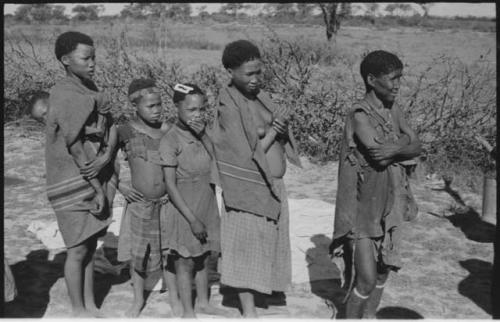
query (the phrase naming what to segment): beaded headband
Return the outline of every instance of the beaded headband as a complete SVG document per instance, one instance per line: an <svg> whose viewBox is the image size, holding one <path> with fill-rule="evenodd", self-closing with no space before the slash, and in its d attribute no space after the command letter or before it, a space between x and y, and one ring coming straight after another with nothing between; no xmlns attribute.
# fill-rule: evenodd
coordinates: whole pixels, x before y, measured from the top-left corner
<svg viewBox="0 0 500 322"><path fill-rule="evenodd" d="M161 91L159 88L155 87L147 87L149 88L144 88L140 90L136 91L129 95L129 100L132 101L147 94L156 93L161 93Z"/></svg>

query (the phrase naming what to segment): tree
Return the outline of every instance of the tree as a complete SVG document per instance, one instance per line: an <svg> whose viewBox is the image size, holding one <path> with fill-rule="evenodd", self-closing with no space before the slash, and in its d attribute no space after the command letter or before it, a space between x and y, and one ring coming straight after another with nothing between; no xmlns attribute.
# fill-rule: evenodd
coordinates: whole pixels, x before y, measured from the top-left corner
<svg viewBox="0 0 500 322"><path fill-rule="evenodd" d="M205 5L203 5L198 8L198 17L202 20L206 20L210 15L206 10L207 6Z"/></svg>
<svg viewBox="0 0 500 322"><path fill-rule="evenodd" d="M296 4L297 9L296 16L299 18L304 18L309 17L315 7L315 5L310 3L306 3L300 2Z"/></svg>
<svg viewBox="0 0 500 322"><path fill-rule="evenodd" d="M227 3L221 7L219 11L220 13L229 15L236 18L238 11L243 10L248 8L248 5L244 5L243 3Z"/></svg>
<svg viewBox="0 0 500 322"><path fill-rule="evenodd" d="M28 23L45 23L53 19L67 20L67 16L64 15L65 7L60 5L54 5L42 3L40 4L23 4L19 6L16 10L14 14L14 18L16 21L20 21Z"/></svg>
<svg viewBox="0 0 500 322"><path fill-rule="evenodd" d="M121 17L125 18L129 17L135 19L143 19L149 14L148 9L148 4L146 3L132 3L127 5L121 10L120 15Z"/></svg>
<svg viewBox="0 0 500 322"><path fill-rule="evenodd" d="M379 8L379 4L377 3L366 3L365 5L366 13L367 15L372 16L376 16Z"/></svg>
<svg viewBox="0 0 500 322"><path fill-rule="evenodd" d="M52 19L55 20L68 20L68 17L64 14L65 10L65 6L61 5L53 5L52 12Z"/></svg>
<svg viewBox="0 0 500 322"><path fill-rule="evenodd" d="M274 17L285 18L290 18L294 17L296 12L293 3L274 3L275 9Z"/></svg>
<svg viewBox="0 0 500 322"><path fill-rule="evenodd" d="M333 35L337 33L340 28L340 23L343 19L352 14L352 7L350 3L341 3L332 2L328 3L318 3L322 13L323 19L325 23L327 40L330 41Z"/></svg>
<svg viewBox="0 0 500 322"><path fill-rule="evenodd" d="M175 3L171 4L167 4L165 8L166 17L171 18L183 20L183 21L188 19L190 17L191 13L191 7L189 3Z"/></svg>
<svg viewBox="0 0 500 322"><path fill-rule="evenodd" d="M388 4L385 8L385 11L389 13L390 16L393 16L394 14L395 9L396 11L396 3L390 3L392 4Z"/></svg>
<svg viewBox="0 0 500 322"><path fill-rule="evenodd" d="M93 20L97 20L100 13L104 12L104 6L102 5L78 5L74 7L73 6L72 12L76 14L74 15L73 19L81 21Z"/></svg>
<svg viewBox="0 0 500 322"><path fill-rule="evenodd" d="M395 14L393 13L396 11L400 13L398 14L402 14L412 12L414 11L413 7L410 4L406 3L390 3L385 7L385 11L387 11L391 16Z"/></svg>
<svg viewBox="0 0 500 322"><path fill-rule="evenodd" d="M423 18L427 18L429 15L430 8L435 4L433 3L421 2L423 3L418 3L418 4L424 12L423 17Z"/></svg>
<svg viewBox="0 0 500 322"><path fill-rule="evenodd" d="M340 23L337 16L337 11L339 8L339 3L319 3L320 8L322 12L323 18L325 23L327 40L330 41L333 35L338 33L337 32L340 26Z"/></svg>

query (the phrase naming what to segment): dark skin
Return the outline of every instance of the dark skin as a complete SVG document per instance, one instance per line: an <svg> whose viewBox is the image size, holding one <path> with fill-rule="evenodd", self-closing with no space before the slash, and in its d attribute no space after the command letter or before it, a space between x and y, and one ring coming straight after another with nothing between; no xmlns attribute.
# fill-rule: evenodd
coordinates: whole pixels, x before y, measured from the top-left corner
<svg viewBox="0 0 500 322"><path fill-rule="evenodd" d="M83 83L87 80L90 80L94 73L95 63L95 51L94 47L82 44L78 44L77 48L69 54L61 57L61 61L65 67L67 76L75 79ZM90 160L83 148L83 144L80 138L71 144L68 148L75 161L80 168L84 167ZM88 178L89 183L92 185L96 192L95 201L97 205L97 209L92 213L100 214L104 208L105 204L105 195L100 182L95 178Z"/></svg>
<svg viewBox="0 0 500 322"><path fill-rule="evenodd" d="M164 196L166 192L166 188L162 173L161 166L152 163L140 158L129 158L128 161L131 173L132 186L120 185L119 187L125 198L130 202L139 201L144 201L145 198L154 199ZM130 103L136 110L137 117L131 121L131 125L137 130L144 133L153 138L161 138L165 133L166 128L161 120L162 112L161 97L159 93L148 93ZM145 303L144 294L144 288L145 278L135 270L131 272L134 289L134 301L125 314L128 317L138 317ZM180 315L179 303L175 281L175 275L167 270L163 270L164 279L166 280L169 291L169 300L175 315Z"/></svg>
<svg viewBox="0 0 500 322"><path fill-rule="evenodd" d="M110 128L109 135L106 148L103 153L92 160L85 163L80 169L80 173L87 179L96 178L101 170L111 161L116 148L117 140L118 139L117 130L116 126L113 124Z"/></svg>
<svg viewBox="0 0 500 322"><path fill-rule="evenodd" d="M174 167L165 167L164 172L167 189L170 198L174 204L188 221L190 223L193 234L202 242L207 237L206 228L194 215L185 202L176 186L176 175ZM189 95L182 101L177 104L179 121L186 128L192 128L193 132L199 135L204 131L204 123L200 117L205 105L205 100L203 96L197 94L195 95Z"/></svg>
<svg viewBox="0 0 500 322"><path fill-rule="evenodd" d="M232 84L237 88L239 92L247 98L254 122L257 128L256 131L259 137L261 147L264 149L272 177L281 178L284 174L286 170L286 161L281 138L285 138L288 132L287 127L289 116L289 110L282 107L274 117L270 111L258 100L257 96L262 86L263 65L261 59L255 58L233 68L228 68L227 70L231 77ZM244 317L257 317L257 313L255 305L254 293L247 289L237 289Z"/></svg>
<svg viewBox="0 0 500 322"><path fill-rule="evenodd" d="M192 295L193 274L196 287L197 300L196 305L197 312L212 314L222 314L222 311L209 305L208 286L208 274L207 267L208 253L197 257L186 257L176 256L174 259L180 298L183 306L183 318L196 318ZM204 137L205 124L202 115L205 111L206 101L205 97L199 94L192 94L187 96L181 101L176 104L179 123L177 124L181 129L190 131L198 138ZM168 194L171 201L189 223L193 234L201 243L205 243L208 236L205 225L196 217L188 206L177 186L176 167L164 167L164 173ZM194 266L201 266L197 271Z"/></svg>
<svg viewBox="0 0 500 322"><path fill-rule="evenodd" d="M369 74L367 80L369 84L373 84L374 89L367 93L367 100L373 102L375 106L380 106L385 113L391 113L393 119L396 120L402 133L407 135L394 143L388 142L380 142L377 138L376 130L372 127L366 114L358 111L354 116L354 130L356 135L366 149L370 158L379 166L386 166L392 163L411 159L419 155L422 151L421 144L416 134L407 123L398 107L393 105L395 95L389 94L394 92L394 88L399 89L399 82L400 72L393 72L387 75L376 77Z"/></svg>
<svg viewBox="0 0 500 322"><path fill-rule="evenodd" d="M94 281L93 275L94 269L93 255L95 251L97 242L97 238L92 236L80 244L67 249L67 256L64 266L64 274L70 300L72 307L73 315L77 317L100 317L101 315L95 304L93 285ZM75 50L61 57L61 61L68 77L73 78L82 83L87 80L91 79L94 73L95 63L95 50L93 46L82 44L78 44ZM82 138L78 138L69 144L68 149L76 163L80 168L85 166L90 160L83 147ZM88 181L96 191L95 202L97 206L95 210L91 211L94 215L99 215L105 207L105 198L104 191L98 179L89 177Z"/></svg>
<svg viewBox="0 0 500 322"><path fill-rule="evenodd" d="M366 94L366 98L373 106L378 106L378 112L386 118L392 117L402 134L401 138L395 142L382 142L377 137L377 133L371 124L367 115L363 112L357 112L354 116L354 133L359 140L369 159L375 166L384 168L396 162L412 159L420 154L422 150L418 137L408 124L398 107L393 103L398 92L402 70L396 70L387 74L377 75L368 74L367 81L370 88ZM388 277L388 271L378 272L376 262L373 255L372 241L368 238L362 238L351 242L350 247L356 246L354 261L356 276L356 290L363 296L369 297L365 300L352 293L347 303L346 317L355 319L366 318L375 318L375 314L382 295L383 289L375 286L384 284Z"/></svg>

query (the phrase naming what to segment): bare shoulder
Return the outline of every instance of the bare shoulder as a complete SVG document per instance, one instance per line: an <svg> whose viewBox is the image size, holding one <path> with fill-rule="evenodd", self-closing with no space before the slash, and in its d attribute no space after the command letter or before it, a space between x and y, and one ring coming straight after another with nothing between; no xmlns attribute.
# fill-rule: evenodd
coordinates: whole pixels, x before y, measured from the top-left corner
<svg viewBox="0 0 500 322"><path fill-rule="evenodd" d="M367 113L362 109L353 109L352 113L354 122L360 124L367 124L369 123L369 119Z"/></svg>

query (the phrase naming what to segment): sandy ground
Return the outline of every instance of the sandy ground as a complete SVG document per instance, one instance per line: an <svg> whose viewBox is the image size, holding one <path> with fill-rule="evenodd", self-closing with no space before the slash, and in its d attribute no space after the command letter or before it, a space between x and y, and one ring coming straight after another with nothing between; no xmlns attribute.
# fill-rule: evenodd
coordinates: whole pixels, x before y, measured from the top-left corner
<svg viewBox="0 0 500 322"><path fill-rule="evenodd" d="M490 291L494 227L481 221L479 217L481 202L479 195L462 191L452 185L453 191L444 191L442 182L435 180L413 181L413 188L419 207L419 217L406 227L406 237L402 245L404 267L389 279L377 316L381 318L491 318ZM69 304L63 277L64 251L54 256L27 228L34 221L49 223L56 220L45 196L43 133L33 131L22 131L19 127L7 126L4 130L4 238L5 256L16 280L18 295L14 301L5 305L6 317L69 317ZM328 318L332 316L331 302L342 309L339 300L342 296L338 272L329 259L328 251L331 235L336 187L337 164L333 162L323 165L312 164L304 159L304 169L289 166L285 180L292 206L302 209L291 214L291 235L294 258L292 269L295 273L292 290L286 293L286 305L271 305L268 309L258 309L264 318ZM132 295L128 272L124 270L120 276L96 273L97 302L108 317L121 317L131 302ZM141 317L156 318L172 316L167 300L168 292L151 292ZM226 310L225 317L239 317L239 312L231 303L231 297L219 289L217 272L211 274L212 303ZM315 207L311 199L318 200L317 205L331 205L331 218L324 214L316 217L307 214L305 207ZM112 249L106 249L106 255L112 262L117 258ZM279 304L279 297L275 296L266 300Z"/></svg>

